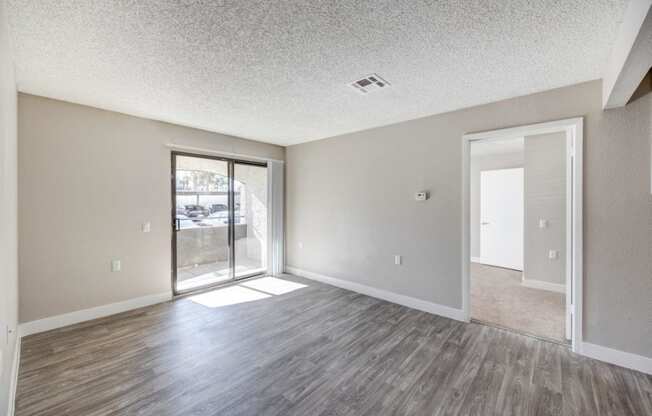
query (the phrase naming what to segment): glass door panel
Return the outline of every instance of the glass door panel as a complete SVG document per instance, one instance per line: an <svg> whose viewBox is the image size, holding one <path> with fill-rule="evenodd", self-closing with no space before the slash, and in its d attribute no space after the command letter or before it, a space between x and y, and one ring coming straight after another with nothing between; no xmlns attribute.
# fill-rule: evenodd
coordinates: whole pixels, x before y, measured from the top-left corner
<svg viewBox="0 0 652 416"><path fill-rule="evenodd" d="M211 158L173 154L174 239L173 246L174 265L176 273L175 292L185 292L224 282L232 279L229 221L229 161Z"/></svg>
<svg viewBox="0 0 652 416"><path fill-rule="evenodd" d="M266 166L245 163L235 162L234 167L233 195L234 205L234 271L235 279L266 272L267 267L267 170Z"/></svg>

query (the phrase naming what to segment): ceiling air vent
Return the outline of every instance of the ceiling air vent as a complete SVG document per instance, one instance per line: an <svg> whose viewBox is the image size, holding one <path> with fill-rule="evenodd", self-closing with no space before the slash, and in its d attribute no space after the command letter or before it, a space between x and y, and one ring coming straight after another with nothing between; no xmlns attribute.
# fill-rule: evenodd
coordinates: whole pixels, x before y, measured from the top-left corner
<svg viewBox="0 0 652 416"><path fill-rule="evenodd" d="M378 75L374 73L356 81L350 84L351 87L364 94L377 90L389 87L390 85L387 81Z"/></svg>

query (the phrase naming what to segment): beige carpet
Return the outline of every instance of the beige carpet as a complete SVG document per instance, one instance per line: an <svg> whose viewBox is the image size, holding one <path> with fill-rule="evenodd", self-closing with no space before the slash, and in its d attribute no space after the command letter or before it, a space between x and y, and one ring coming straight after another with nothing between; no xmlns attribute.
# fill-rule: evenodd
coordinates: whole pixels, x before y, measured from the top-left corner
<svg viewBox="0 0 652 416"><path fill-rule="evenodd" d="M521 285L521 272L512 270L472 263L471 268L471 318L558 341L565 342L564 336L565 322L564 312L565 306L565 296L559 293L525 287Z"/></svg>

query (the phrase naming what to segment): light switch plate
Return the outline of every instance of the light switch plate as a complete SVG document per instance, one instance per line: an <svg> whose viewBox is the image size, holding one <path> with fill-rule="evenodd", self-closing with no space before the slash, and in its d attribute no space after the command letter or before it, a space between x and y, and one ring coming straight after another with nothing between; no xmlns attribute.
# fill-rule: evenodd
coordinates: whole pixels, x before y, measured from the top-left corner
<svg viewBox="0 0 652 416"><path fill-rule="evenodd" d="M111 263L111 271L114 272L120 272L121 270L121 261L119 260L112 260Z"/></svg>

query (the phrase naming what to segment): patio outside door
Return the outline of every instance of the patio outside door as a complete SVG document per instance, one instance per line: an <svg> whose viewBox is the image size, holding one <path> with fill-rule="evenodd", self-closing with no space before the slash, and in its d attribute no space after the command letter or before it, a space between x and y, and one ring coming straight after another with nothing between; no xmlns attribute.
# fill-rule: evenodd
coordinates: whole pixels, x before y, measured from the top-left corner
<svg viewBox="0 0 652 416"><path fill-rule="evenodd" d="M267 268L267 166L263 164L206 156L172 152L172 225L173 287L175 293L183 293L217 285L237 279L265 273Z"/></svg>

